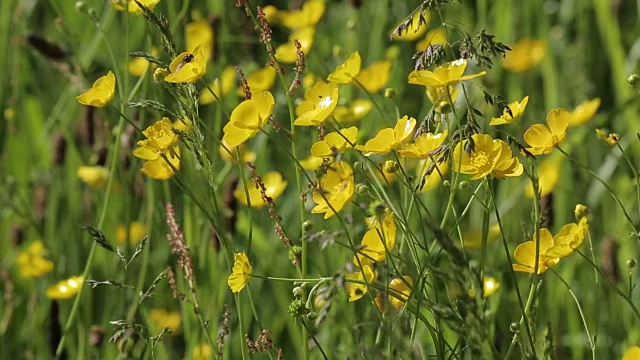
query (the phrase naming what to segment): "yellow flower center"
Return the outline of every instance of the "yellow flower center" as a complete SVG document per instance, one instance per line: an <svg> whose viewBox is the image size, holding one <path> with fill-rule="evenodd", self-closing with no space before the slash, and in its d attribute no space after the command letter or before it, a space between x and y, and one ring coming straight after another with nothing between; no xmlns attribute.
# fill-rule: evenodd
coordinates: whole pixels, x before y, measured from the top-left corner
<svg viewBox="0 0 640 360"><path fill-rule="evenodd" d="M481 169L486 167L491 164L490 163L489 156L483 151L476 151L472 154L471 158L471 162L473 166L477 169Z"/></svg>

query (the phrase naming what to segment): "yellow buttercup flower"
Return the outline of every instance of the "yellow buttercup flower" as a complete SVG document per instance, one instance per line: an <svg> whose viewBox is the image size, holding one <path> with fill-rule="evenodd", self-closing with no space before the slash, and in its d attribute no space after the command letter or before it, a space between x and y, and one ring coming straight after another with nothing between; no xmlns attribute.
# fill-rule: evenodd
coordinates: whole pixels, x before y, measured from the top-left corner
<svg viewBox="0 0 640 360"><path fill-rule="evenodd" d="M351 83L356 75L357 76L360 71L361 65L361 57L358 51L354 51L342 64L338 65L334 71L328 76L327 80L331 82L343 84Z"/></svg>
<svg viewBox="0 0 640 360"><path fill-rule="evenodd" d="M372 261L381 262L385 260L387 251L391 251L395 248L396 240L396 230L395 215L391 210L387 209L381 223L371 227L365 234L361 242L361 248L354 257L352 262L357 266L363 262L370 262Z"/></svg>
<svg viewBox="0 0 640 360"><path fill-rule="evenodd" d="M348 106L339 106L334 109L333 116L337 122L343 124L357 121L361 119L369 113L373 106L373 104L370 100L366 99L357 99L351 101Z"/></svg>
<svg viewBox="0 0 640 360"><path fill-rule="evenodd" d="M422 134L415 138L415 142L403 145L398 151L400 156L406 158L415 158L426 159L430 157L432 152L441 146L447 138L448 131L446 129L441 133L436 134L427 132Z"/></svg>
<svg viewBox="0 0 640 360"><path fill-rule="evenodd" d="M605 141L610 145L616 145L618 141L619 141L621 136L619 134L615 133L605 134L602 130L598 129L595 130L599 138Z"/></svg>
<svg viewBox="0 0 640 360"><path fill-rule="evenodd" d="M46 250L42 241L38 240L33 242L24 250L20 252L16 258L16 264L18 265L20 276L28 278L38 278L47 274L53 269L53 262L45 257Z"/></svg>
<svg viewBox="0 0 640 360"><path fill-rule="evenodd" d="M599 98L594 98L596 99L588 100L583 102L574 109L570 114L569 123L569 127L578 126L584 124L590 120L594 116L598 109L600 105L601 101Z"/></svg>
<svg viewBox="0 0 640 360"><path fill-rule="evenodd" d="M200 20L189 23L185 26L185 31L186 49L190 52L195 52L195 49L199 46L201 47L204 54L204 59L210 59L213 50L214 32L210 23L205 20Z"/></svg>
<svg viewBox="0 0 640 360"><path fill-rule="evenodd" d="M538 235L534 235L532 240L518 245L514 252L514 258L521 264L513 264L512 266L514 271L530 273L534 273L536 266L536 243L539 234L539 251L537 259L537 273L541 274L551 267L555 266L559 262L560 258L547 256L546 253L554 244L552 235L548 229L543 228L538 231Z"/></svg>
<svg viewBox="0 0 640 360"><path fill-rule="evenodd" d="M363 145L355 146L356 150L361 151L366 156L374 154L385 154L399 147L408 141L416 125L416 120L405 115L404 117L398 120L394 128L384 128L377 133L374 138L369 140Z"/></svg>
<svg viewBox="0 0 640 360"><path fill-rule="evenodd" d="M506 53L505 57L502 61L503 67L512 72L524 72L541 62L545 53L545 43L543 40L527 39L522 39L510 48L512 51Z"/></svg>
<svg viewBox="0 0 640 360"><path fill-rule="evenodd" d="M225 96L230 93L233 89L235 85L236 77L236 69L232 66L228 66L224 68L220 77L213 80L209 85L209 87L217 97ZM199 98L199 104L206 105L215 102L216 98L207 87L201 90Z"/></svg>
<svg viewBox="0 0 640 360"><path fill-rule="evenodd" d="M390 281L389 285L389 289L393 291L389 295L389 299L392 306L397 309L401 309L404 305L411 295L413 283L412 278L406 275L401 278L395 278Z"/></svg>
<svg viewBox="0 0 640 360"><path fill-rule="evenodd" d="M323 159L312 155L307 158L299 161L303 169L308 170L314 171L319 168L322 164L323 163Z"/></svg>
<svg viewBox="0 0 640 360"><path fill-rule="evenodd" d="M305 91L304 100L297 106L295 110L297 117L293 124L297 126L316 126L322 124L333 111L337 107L339 91L336 83L327 83L320 81Z"/></svg>
<svg viewBox="0 0 640 360"><path fill-rule="evenodd" d="M105 188L107 185L109 177L109 171L107 168L100 166L80 166L77 171L77 176L85 183L95 188Z"/></svg>
<svg viewBox="0 0 640 360"><path fill-rule="evenodd" d="M134 221L129 224L128 226L121 224L116 227L115 236L116 239L119 244L124 244L128 240L131 245L137 245L147 234L147 228L146 224L140 222Z"/></svg>
<svg viewBox="0 0 640 360"><path fill-rule="evenodd" d="M441 114L451 112L453 108L452 104L456 101L459 91L457 87L447 86L449 87L426 87L426 92L427 96L434 106L436 113Z"/></svg>
<svg viewBox="0 0 640 360"><path fill-rule="evenodd" d="M92 87L80 95L75 98L80 103L84 105L98 107L103 107L112 100L115 94L115 85L116 81L114 73L110 71L105 75L99 78L93 83Z"/></svg>
<svg viewBox="0 0 640 360"><path fill-rule="evenodd" d="M149 317L156 333L160 332L167 328L171 329L173 334L179 332L181 328L182 318L180 312L170 311L162 309L151 309L149 312Z"/></svg>
<svg viewBox="0 0 640 360"><path fill-rule="evenodd" d="M313 44L315 32L315 28L311 26L294 31L289 37L288 42L277 47L275 56L277 61L284 63L292 63L296 62L298 58L297 54L297 50L294 43L296 39L300 42L301 48L300 50L307 56Z"/></svg>
<svg viewBox="0 0 640 360"><path fill-rule="evenodd" d="M413 13L411 21L408 27L403 31L399 35L395 34L392 35L392 40L411 41L416 40L421 37L426 33L428 27L428 23L430 19L430 14L427 12L417 11Z"/></svg>
<svg viewBox="0 0 640 360"><path fill-rule="evenodd" d="M144 160L156 160L173 148L178 139L178 135L172 131L174 127L171 121L168 118L165 117L143 130L144 139L137 142L138 147L133 151L133 155Z"/></svg>
<svg viewBox="0 0 640 360"><path fill-rule="evenodd" d="M149 67L150 64L145 58L141 57L136 57L129 61L127 68L128 68L128 70L129 74L136 77L140 77L146 72ZM153 51L152 54L153 56Z"/></svg>
<svg viewBox="0 0 640 360"><path fill-rule="evenodd" d="M541 161L538 176L538 183L541 196L544 196L552 193L559 179L561 168L562 157L556 156L551 156ZM533 185L529 182L525 191L525 196L529 198L534 198Z"/></svg>
<svg viewBox="0 0 640 360"><path fill-rule="evenodd" d="M566 137L566 132L571 114L566 110L562 109L555 109L550 112L546 119L548 126L540 124L534 124L524 133L524 141L532 147L525 149L534 155L541 155L551 153L555 147L560 146L564 141Z"/></svg>
<svg viewBox="0 0 640 360"><path fill-rule="evenodd" d="M324 139L313 144L310 151L315 157L322 158L332 157L337 153L341 153L352 148L356 140L358 130L356 126L345 129L342 129L337 132L333 132L326 135Z"/></svg>
<svg viewBox="0 0 640 360"><path fill-rule="evenodd" d="M381 61L376 61L366 68L360 71L355 78L358 83L369 93L376 93L386 86L390 78L392 62L388 60L379 60Z"/></svg>
<svg viewBox="0 0 640 360"><path fill-rule="evenodd" d="M45 293L48 299L61 300L73 298L77 294L84 282L84 278L80 276L74 276L48 287Z"/></svg>
<svg viewBox="0 0 640 360"><path fill-rule="evenodd" d="M248 162L254 162L257 156L256 152L248 151L246 150L243 145L236 147L231 147L222 140L219 149L219 153L222 159L226 161L231 162L236 160L237 150L240 149L240 155L241 161L245 163Z"/></svg>
<svg viewBox="0 0 640 360"><path fill-rule="evenodd" d="M127 11L136 15L143 15L143 10L138 6L134 0L111 0L112 5L116 10L123 11L125 10L125 4ZM161 0L137 0L142 4L148 8L153 9Z"/></svg>
<svg viewBox="0 0 640 360"><path fill-rule="evenodd" d="M232 272L228 278L227 283L233 293L237 293L241 291L245 286L250 279L252 268L246 253L242 252L243 253L234 253L234 264L232 270Z"/></svg>
<svg viewBox="0 0 640 360"><path fill-rule="evenodd" d="M415 70L410 73L408 80L409 84L414 84L432 87L443 87L456 85L460 82L468 80L486 75L486 71L471 75L463 75L467 65L467 59L460 59L455 61L444 64L435 69L433 72L428 70Z"/></svg>
<svg viewBox="0 0 640 360"><path fill-rule="evenodd" d="M277 172L270 172L262 176L262 181L265 187L265 195L275 200L282 194L287 185L287 181L283 180L282 175ZM268 204L263 200L261 191L258 187L258 185L253 183L248 186L247 191L249 195L249 199L252 207L256 208L260 208ZM244 205L248 204L244 188L241 187L234 190L234 196L238 201Z"/></svg>
<svg viewBox="0 0 640 360"><path fill-rule="evenodd" d="M203 76L206 74L207 58L204 51L203 46L199 45L191 52L184 52L175 57L169 66L170 73L163 79L169 83L194 83Z"/></svg>
<svg viewBox="0 0 640 360"><path fill-rule="evenodd" d="M355 186L353 170L346 162L339 161L332 164L320 181L320 189L313 192L313 201L317 204L310 212L317 214L324 213L324 218L327 219L339 212L350 200L355 190Z"/></svg>
<svg viewBox="0 0 640 360"><path fill-rule="evenodd" d="M582 217L578 223L572 223L564 225L556 235L554 238L554 245L546 251L545 255L549 257L555 257L560 258L568 256L575 252L577 248L581 246L588 234L589 226L586 217Z"/></svg>
<svg viewBox="0 0 640 360"><path fill-rule="evenodd" d="M273 66L267 66L250 73L246 78L247 84L252 92L263 91L269 91L273 86L275 82L277 71ZM238 88L237 91L238 96L244 96L244 91L240 88Z"/></svg>
<svg viewBox="0 0 640 360"><path fill-rule="evenodd" d="M376 279L377 275L370 264L365 262L366 263L362 263L362 271L358 271L351 273L346 274L345 277L347 280L346 288L349 295L349 302L355 301L363 297L368 291L368 287L363 283L348 282L349 278L350 279L363 282L370 283Z"/></svg>
<svg viewBox="0 0 640 360"><path fill-rule="evenodd" d="M500 283L496 281L496 279L492 277L485 277L483 280L483 297L488 297L495 293L499 288L500 287Z"/></svg>
<svg viewBox="0 0 640 360"><path fill-rule="evenodd" d="M316 25L322 17L325 11L325 4L324 0L307 0L300 10L292 11L277 11L277 18L283 26L293 30L308 27L312 27Z"/></svg>
<svg viewBox="0 0 640 360"><path fill-rule="evenodd" d="M623 355L621 360L639 360L640 358L640 347L636 346L632 346L627 349Z"/></svg>
<svg viewBox="0 0 640 360"><path fill-rule="evenodd" d="M492 118L490 125L494 126L497 125L509 124L523 116L529 97L527 96L520 102L516 101L509 103L503 111L503 113L500 117L496 118Z"/></svg>
<svg viewBox="0 0 640 360"><path fill-rule="evenodd" d="M272 94L268 91L263 91L253 94L251 99L242 102L231 112L230 120L223 129L224 134L222 141L230 147L235 147L241 145L254 136L267 124L273 112L275 100Z"/></svg>
<svg viewBox="0 0 640 360"><path fill-rule="evenodd" d="M213 350L211 346L207 343L203 343L194 347L193 351L192 360L210 360L213 356Z"/></svg>
<svg viewBox="0 0 640 360"><path fill-rule="evenodd" d="M490 175L500 178L518 176L523 173L523 167L518 158L514 157L508 144L501 140L497 139L492 139L488 134L475 134L471 137L474 143L474 150L469 155L464 149L468 141L466 140L457 144L452 155L453 164L454 170L464 174L473 174L472 180L480 179Z"/></svg>
<svg viewBox="0 0 640 360"><path fill-rule="evenodd" d="M425 51L430 45L443 44L447 43L447 38L445 32L442 27L440 27L435 29L428 32L424 39L417 42L415 47L416 51Z"/></svg>
<svg viewBox="0 0 640 360"><path fill-rule="evenodd" d="M178 146L175 146L165 153L166 161L164 157L160 157L156 159L146 161L140 171L147 176L157 180L166 180L172 177L175 173L174 168L179 171L181 162L180 159L180 150Z"/></svg>

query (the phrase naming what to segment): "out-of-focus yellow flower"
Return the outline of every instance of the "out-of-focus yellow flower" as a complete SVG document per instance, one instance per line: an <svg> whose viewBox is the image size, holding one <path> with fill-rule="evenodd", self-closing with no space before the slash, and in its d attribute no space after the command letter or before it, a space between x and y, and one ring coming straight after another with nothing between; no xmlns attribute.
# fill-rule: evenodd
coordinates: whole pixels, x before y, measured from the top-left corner
<svg viewBox="0 0 640 360"><path fill-rule="evenodd" d="M181 165L180 156L180 149L178 146L174 146L173 148L165 153L166 159L164 157L160 157L154 160L150 160L146 161L140 171L147 176L157 180L166 180L172 177L175 173L174 169L179 170Z"/></svg>
<svg viewBox="0 0 640 360"><path fill-rule="evenodd" d="M455 61L444 64L435 69L433 72L428 70L415 70L410 73L408 80L409 84L413 84L434 87L443 87L456 85L460 82L468 80L486 75L486 71L471 75L463 75L467 65L467 59L460 59Z"/></svg>
<svg viewBox="0 0 640 360"><path fill-rule="evenodd" d="M189 133L192 131L193 127L193 123L188 119L178 119L172 123L172 125L173 129L181 131L185 133Z"/></svg>
<svg viewBox="0 0 640 360"><path fill-rule="evenodd" d="M623 355L621 360L639 360L640 358L640 347L636 346L631 346L631 347L627 349Z"/></svg>
<svg viewBox="0 0 640 360"><path fill-rule="evenodd" d="M541 62L545 54L545 43L543 40L527 39L522 39L512 46L511 47L512 52L507 52L505 57L502 61L503 67L512 72L524 72Z"/></svg>
<svg viewBox="0 0 640 360"><path fill-rule="evenodd" d="M576 218L577 219L582 219L582 218L587 216L588 214L588 207L585 205L581 204L577 204L574 209L574 215Z"/></svg>
<svg viewBox="0 0 640 360"><path fill-rule="evenodd" d="M323 161L323 159L312 155L307 158L299 161L301 166L306 170L310 170L313 171L317 169L322 165Z"/></svg>
<svg viewBox="0 0 640 360"><path fill-rule="evenodd" d="M46 251L43 243L39 240L33 242L24 250L19 253L16 259L16 264L18 265L20 276L28 278L38 278L50 272L53 268L53 262L44 257Z"/></svg>
<svg viewBox="0 0 640 360"><path fill-rule="evenodd" d="M409 298L411 294L412 290L413 283L411 277L404 275L403 279L399 278L393 278L389 284L389 289L394 291L389 295L391 305L397 309L401 309L402 307Z"/></svg>
<svg viewBox="0 0 640 360"><path fill-rule="evenodd" d="M170 151L178 140L178 135L172 131L174 126L168 118L165 117L143 130L144 139L137 142L138 147L133 151L133 155L144 160L155 160Z"/></svg>
<svg viewBox="0 0 640 360"><path fill-rule="evenodd" d="M408 27L402 31L400 35L394 34L392 36L392 40L411 41L416 40L424 35L427 31L428 25L430 18L430 14L427 12L417 11L413 13L411 21Z"/></svg>
<svg viewBox="0 0 640 360"><path fill-rule="evenodd" d="M396 240L396 226L394 213L389 209L387 209L381 223L370 227L363 237L361 244L361 248L353 258L353 262L357 267L360 263L373 261L378 262L385 261L387 251L391 251L395 248Z"/></svg>
<svg viewBox="0 0 640 360"><path fill-rule="evenodd" d="M541 196L545 196L552 193L559 179L561 168L562 157L552 156L541 161L540 166L540 170L538 174L538 183ZM525 191L525 196L528 198L533 198L534 196L532 183L528 183L527 187Z"/></svg>
<svg viewBox="0 0 640 360"><path fill-rule="evenodd" d="M317 204L310 212L317 214L324 213L324 219L328 219L341 210L350 200L355 190L355 186L353 170L346 162L340 161L334 163L328 168L327 173L320 179L320 189L313 192L313 201Z"/></svg>
<svg viewBox="0 0 640 360"><path fill-rule="evenodd" d="M357 121L366 116L372 108L373 104L370 100L366 99L357 99L350 102L348 106L339 106L334 109L333 116L337 122L343 124Z"/></svg>
<svg viewBox="0 0 640 360"><path fill-rule="evenodd" d="M127 226L123 224L118 225L116 229L115 235L116 239L119 244L124 244L128 239L130 244L137 245L147 234L147 228L146 224L140 222L134 221ZM128 229L128 237L127 234L127 227Z"/></svg>
<svg viewBox="0 0 640 360"><path fill-rule="evenodd" d="M482 248L482 235L481 231L475 230L466 232L463 236L463 242L465 247L472 248ZM499 224L490 225L487 237L487 245L498 239L501 233Z"/></svg>
<svg viewBox="0 0 640 360"><path fill-rule="evenodd" d="M245 286L250 279L252 270L252 267L246 254L247 253L241 252L243 253L234 253L234 264L232 270L232 272L228 278L227 283L233 293L237 293L241 291Z"/></svg>
<svg viewBox="0 0 640 360"><path fill-rule="evenodd" d="M468 140L458 143L455 148L452 157L454 166L453 170L465 174L473 174L472 180L476 180L491 175L497 178L520 176L523 172L523 167L516 156L514 157L508 144L499 139L492 139L488 134L475 134L471 137L475 145L473 151L469 155L464 149Z"/></svg>
<svg viewBox="0 0 640 360"><path fill-rule="evenodd" d="M342 153L349 149L351 149L356 140L358 130L356 126L340 130L337 132L328 133L323 140L318 141L312 145L311 150L310 150L313 155L319 158L333 157L335 153Z"/></svg>
<svg viewBox="0 0 640 360"><path fill-rule="evenodd" d="M275 100L272 94L268 91L261 91L263 92L254 93L251 99L242 102L231 112L230 120L223 129L224 134L222 141L230 147L235 147L241 145L254 136L267 124L273 112Z"/></svg>
<svg viewBox="0 0 640 360"><path fill-rule="evenodd" d="M499 288L500 287L500 283L496 281L496 279L492 277L485 277L483 281L483 297L488 297L495 293Z"/></svg>
<svg viewBox="0 0 640 360"><path fill-rule="evenodd" d="M283 26L293 30L303 28L315 26L321 19L325 11L325 4L324 0L307 0L300 10L290 11L283 11L281 10L277 11L277 18Z"/></svg>
<svg viewBox="0 0 640 360"><path fill-rule="evenodd" d="M311 87L317 83L318 81L322 80L320 77L312 73L308 73L303 76L302 81L302 85L305 90Z"/></svg>
<svg viewBox="0 0 640 360"><path fill-rule="evenodd" d="M228 66L224 68L220 77L213 80L209 87L217 97L225 96L230 93L233 89L235 85L236 77L236 72L235 68L231 66ZM216 98L207 87L201 90L199 98L199 104L206 105L215 102Z"/></svg>
<svg viewBox="0 0 640 360"><path fill-rule="evenodd" d="M292 63L296 62L298 58L297 54L297 50L294 43L296 39L300 42L301 48L300 50L307 56L313 44L315 32L315 27L307 27L294 31L289 37L287 43L281 45L276 48L276 58L279 62L286 63Z"/></svg>
<svg viewBox="0 0 640 360"><path fill-rule="evenodd" d="M398 120L394 128L385 128L381 130L375 135L373 139L368 140L365 144L356 146L355 149L362 152L366 156L374 154L385 154L399 147L408 141L416 125L416 120L405 115L404 117Z"/></svg>
<svg viewBox="0 0 640 360"><path fill-rule="evenodd" d="M334 71L328 76L327 80L331 82L343 84L351 83L360 71L361 67L361 57L358 51L354 51L342 64L338 65Z"/></svg>
<svg viewBox="0 0 640 360"><path fill-rule="evenodd" d="M448 131L446 129L441 133L436 134L427 132L422 134L415 138L415 142L403 145L398 151L400 156L406 158L415 158L426 159L430 157L432 152L443 144L447 137Z"/></svg>
<svg viewBox="0 0 640 360"><path fill-rule="evenodd" d="M128 66L128 70L130 75L137 77L141 77L147 70L150 64L145 58L141 57L136 57L129 61ZM157 49L152 47L150 55L157 56ZM157 65L153 64L154 68Z"/></svg>
<svg viewBox="0 0 640 360"><path fill-rule="evenodd" d="M155 332L160 332L167 328L171 329L173 334L179 332L181 328L182 318L180 312L170 311L163 309L151 309L149 312L149 317L153 325Z"/></svg>
<svg viewBox="0 0 640 360"><path fill-rule="evenodd" d="M358 83L369 93L376 93L385 87L389 80L392 66L392 62L388 60L379 60L381 61L376 61L366 68L360 71L355 78Z"/></svg>
<svg viewBox="0 0 640 360"><path fill-rule="evenodd" d="M283 192L287 185L287 181L283 179L280 173L276 172L270 172L262 176L262 181L265 187L265 195L269 197L273 200L276 200ZM252 207L256 208L260 208L268 204L262 199L262 194L258 184L252 184L248 186L247 191L249 195L249 199ZM238 201L244 205L248 205L248 204L244 188L241 187L234 190L234 196Z"/></svg>
<svg viewBox="0 0 640 360"><path fill-rule="evenodd" d="M534 124L524 133L524 141L532 147L525 149L534 155L550 154L555 148L563 143L566 137L566 132L568 125L570 114L566 109L555 109L550 112L546 119L548 126L541 124Z"/></svg>
<svg viewBox="0 0 640 360"><path fill-rule="evenodd" d="M579 220L578 224L574 223L567 224L562 227L556 236L554 236L554 243L552 247L547 250L545 255L549 257L555 257L560 258L568 256L575 252L577 248L581 246L588 234L589 227L588 222L586 217L584 217Z"/></svg>
<svg viewBox="0 0 640 360"><path fill-rule="evenodd" d="M441 27L435 29L428 32L424 39L417 42L415 47L416 51L425 51L430 45L443 44L447 43L447 38L444 31Z"/></svg>
<svg viewBox="0 0 640 360"><path fill-rule="evenodd" d="M269 91L273 86L275 82L277 72L275 68L271 66L266 66L251 73L246 77L247 83L249 87L252 92L263 91ZM244 92L242 88L238 88L237 91L238 96L244 96Z"/></svg>
<svg viewBox="0 0 640 360"><path fill-rule="evenodd" d="M539 274L543 273L549 268L556 265L561 260L557 257L551 257L546 255L547 252L554 244L553 236L548 229L543 228L538 231L538 235L534 234L533 239L517 246L514 252L514 258L521 264L513 264L512 266L514 271L530 273L534 273L536 266L536 246L537 238L539 235L539 250L537 260L537 273Z"/></svg>
<svg viewBox="0 0 640 360"><path fill-rule="evenodd" d="M503 111L503 113L500 117L496 118L492 118L490 125L494 126L497 125L509 124L523 116L529 97L527 96L520 102L516 101L509 103Z"/></svg>
<svg viewBox="0 0 640 360"><path fill-rule="evenodd" d="M194 83L203 76L206 74L207 58L203 49L203 46L198 46L191 52L183 52L173 59L169 66L170 74L165 77L164 80L169 83Z"/></svg>
<svg viewBox="0 0 640 360"><path fill-rule="evenodd" d="M279 20L280 12L275 6L271 5L267 5L262 8L265 18L269 24L271 24L278 21Z"/></svg>
<svg viewBox="0 0 640 360"><path fill-rule="evenodd" d="M235 161L238 147L231 147L223 141L222 141L219 148L219 153L222 159L229 162ZM257 156L255 152L245 150L244 145L239 146L241 161L244 162L254 162Z"/></svg>
<svg viewBox="0 0 640 360"><path fill-rule="evenodd" d="M111 0L111 4L116 10L123 11L125 10L125 4L127 5L126 8L127 11L136 15L143 15L143 10L137 5L135 1L131 0L124 0ZM161 0L137 0L142 4L148 8L153 9Z"/></svg>
<svg viewBox="0 0 640 360"><path fill-rule="evenodd" d="M349 279L358 281L365 282L369 284L374 281L377 276L370 263L366 262L362 264L362 271L359 270L355 272L346 274L345 277L347 280L346 288L349 295L349 302L355 301L363 297L368 291L368 286L362 283L349 282Z"/></svg>
<svg viewBox="0 0 640 360"><path fill-rule="evenodd" d="M84 105L98 107L103 107L112 100L115 94L115 87L116 79L114 73L110 71L105 75L99 78L93 83L92 87L75 98L80 103Z"/></svg>
<svg viewBox="0 0 640 360"><path fill-rule="evenodd" d="M450 87L426 87L426 92L427 96L434 106L436 113L442 114L451 112L454 106L452 106L455 102L459 93L458 87L448 86Z"/></svg>
<svg viewBox="0 0 640 360"><path fill-rule="evenodd" d="M203 344L196 345L193 350L193 353L192 360L209 360L212 358L213 354L213 350L211 346L207 343L201 343Z"/></svg>
<svg viewBox="0 0 640 360"><path fill-rule="evenodd" d="M200 20L186 24L185 28L186 50L193 53L199 45L203 52L205 60L211 57L213 49L214 33L212 26L207 20Z"/></svg>
<svg viewBox="0 0 640 360"><path fill-rule="evenodd" d="M598 136L599 137L610 145L616 145L618 141L619 141L621 136L619 134L615 133L606 134L601 130L596 128L596 132Z"/></svg>
<svg viewBox="0 0 640 360"><path fill-rule="evenodd" d="M448 172L449 166L447 162L445 162L433 165L433 161L431 158L427 158L420 161L418 165L418 180L420 178L419 191L424 192L431 190L437 187L442 182L443 178ZM427 173L430 169L431 171L428 175Z"/></svg>
<svg viewBox="0 0 640 360"><path fill-rule="evenodd" d="M339 91L336 83L327 83L320 81L306 91L305 90L304 100L297 106L295 110L297 117L293 124L297 126L316 126L322 124L333 111L337 107Z"/></svg>
<svg viewBox="0 0 640 360"><path fill-rule="evenodd" d="M80 166L77 171L77 176L85 183L92 187L97 188L105 188L108 182L109 176L109 171L107 168L100 166Z"/></svg>
<svg viewBox="0 0 640 360"><path fill-rule="evenodd" d="M584 124L590 120L594 116L598 109L600 105L601 101L599 98L596 98L591 100L587 100L583 102L574 109L570 114L569 122L568 127L578 126Z"/></svg>
<svg viewBox="0 0 640 360"><path fill-rule="evenodd" d="M84 282L84 278L80 276L74 276L47 287L46 294L47 298L57 300L63 300L73 298L77 294Z"/></svg>

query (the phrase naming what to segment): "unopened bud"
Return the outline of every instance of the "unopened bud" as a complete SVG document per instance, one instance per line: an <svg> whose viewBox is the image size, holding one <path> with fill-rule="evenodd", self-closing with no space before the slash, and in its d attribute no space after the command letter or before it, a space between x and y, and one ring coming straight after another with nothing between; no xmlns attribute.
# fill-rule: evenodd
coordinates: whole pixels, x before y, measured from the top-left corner
<svg viewBox="0 0 640 360"><path fill-rule="evenodd" d="M163 68L157 68L154 72L153 77L155 82L157 83L164 82L164 80L169 73L167 69Z"/></svg>
<svg viewBox="0 0 640 360"><path fill-rule="evenodd" d="M458 186L460 190L464 190L465 191L470 189L471 185L468 181L461 181Z"/></svg>
<svg viewBox="0 0 640 360"><path fill-rule="evenodd" d="M383 171L386 173L390 173L388 174L395 173L399 168L399 166L397 162L392 160L388 160L383 163Z"/></svg>
<svg viewBox="0 0 640 360"><path fill-rule="evenodd" d="M356 186L356 190L359 195L366 195L369 193L369 189L368 185L360 183L359 182Z"/></svg>
<svg viewBox="0 0 640 360"><path fill-rule="evenodd" d="M311 220L305 220L303 224L303 228L304 232L308 232L312 230L314 226L314 222Z"/></svg>
<svg viewBox="0 0 640 360"><path fill-rule="evenodd" d="M630 259L626 261L626 265L629 270L630 270L634 269L637 263L635 259Z"/></svg>
<svg viewBox="0 0 640 360"><path fill-rule="evenodd" d="M384 97L390 99L394 99L397 95L397 91L393 88L386 88L384 93Z"/></svg>
<svg viewBox="0 0 640 360"><path fill-rule="evenodd" d="M629 85L634 86L638 85L640 82L640 75L636 74L631 74L627 79L627 81Z"/></svg>
<svg viewBox="0 0 640 360"><path fill-rule="evenodd" d="M577 204L575 208L574 213L575 216L578 220L588 215L588 210L587 206L581 204Z"/></svg>

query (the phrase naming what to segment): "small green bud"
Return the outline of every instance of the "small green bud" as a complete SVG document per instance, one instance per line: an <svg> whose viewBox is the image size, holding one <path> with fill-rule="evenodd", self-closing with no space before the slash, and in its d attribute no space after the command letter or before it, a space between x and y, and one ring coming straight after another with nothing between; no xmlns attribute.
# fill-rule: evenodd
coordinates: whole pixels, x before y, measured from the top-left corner
<svg viewBox="0 0 640 360"><path fill-rule="evenodd" d="M364 196L362 195L366 195L369 193L369 189L368 185L360 183L359 182L356 186L356 190L359 195Z"/></svg>
<svg viewBox="0 0 640 360"><path fill-rule="evenodd" d="M631 86L635 86L639 84L640 82L640 75L636 74L631 74L627 79L628 84Z"/></svg>
<svg viewBox="0 0 640 360"><path fill-rule="evenodd" d="M308 232L312 230L314 227L314 222L311 220L305 220L303 224L303 230L304 232Z"/></svg>
<svg viewBox="0 0 640 360"><path fill-rule="evenodd" d="M95 19L97 16L97 11L93 8L89 8L87 11L87 13L90 17Z"/></svg>
<svg viewBox="0 0 640 360"><path fill-rule="evenodd" d="M153 77L155 82L158 83L164 82L165 77L169 74L168 70L164 68L157 68L154 72Z"/></svg>
<svg viewBox="0 0 640 360"><path fill-rule="evenodd" d="M311 312L306 315L306 316L309 321L314 321L318 318L318 314L314 312Z"/></svg>
<svg viewBox="0 0 640 360"><path fill-rule="evenodd" d="M442 183L443 186L446 187L451 187L451 184L449 180L444 180Z"/></svg>
<svg viewBox="0 0 640 360"><path fill-rule="evenodd" d="M520 324L516 322L514 322L510 324L510 331L514 333L518 333L520 330Z"/></svg>
<svg viewBox="0 0 640 360"><path fill-rule="evenodd" d="M305 291L304 290L301 286L297 286L293 288L293 295L297 298L301 298L305 295Z"/></svg>
<svg viewBox="0 0 640 360"><path fill-rule="evenodd" d="M574 210L574 214L577 220L581 219L583 217L587 216L588 212L588 210L587 206L581 204L577 204Z"/></svg>
<svg viewBox="0 0 640 360"><path fill-rule="evenodd" d="M384 97L389 99L393 99L397 96L397 92L395 89L391 88L386 88L384 93Z"/></svg>
<svg viewBox="0 0 640 360"><path fill-rule="evenodd" d="M452 107L450 103L447 101L443 101L437 106L440 108L440 112L443 114L446 114L452 111Z"/></svg>
<svg viewBox="0 0 640 360"><path fill-rule="evenodd" d="M399 166L397 162L392 160L388 160L383 163L383 171L390 174L395 173L399 168Z"/></svg>
<svg viewBox="0 0 640 360"><path fill-rule="evenodd" d="M626 265L629 270L630 270L634 269L637 264L637 263L635 259L630 259L626 261Z"/></svg>
<svg viewBox="0 0 640 360"><path fill-rule="evenodd" d="M78 1L75 3L75 7L76 11L77 11L81 13L85 13L87 10L87 4L83 1Z"/></svg>
<svg viewBox="0 0 640 360"><path fill-rule="evenodd" d="M471 185L468 181L461 181L459 184L459 189L465 191L470 189Z"/></svg>

